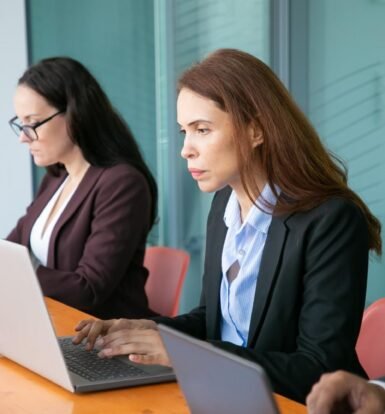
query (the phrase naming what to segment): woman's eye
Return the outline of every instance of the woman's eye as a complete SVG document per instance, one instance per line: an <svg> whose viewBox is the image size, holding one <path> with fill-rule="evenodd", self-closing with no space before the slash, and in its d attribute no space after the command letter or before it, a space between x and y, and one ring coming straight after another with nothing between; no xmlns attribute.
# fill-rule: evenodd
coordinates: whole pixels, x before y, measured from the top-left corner
<svg viewBox="0 0 385 414"><path fill-rule="evenodd" d="M33 120L34 121L28 120L28 122L21 123L21 126L33 127L39 123L39 121Z"/></svg>
<svg viewBox="0 0 385 414"><path fill-rule="evenodd" d="M207 128L198 128L197 131L198 133L203 135L208 133L209 131L209 129Z"/></svg>
<svg viewBox="0 0 385 414"><path fill-rule="evenodd" d="M186 136L186 131L182 129L179 131L180 134L184 136L185 134Z"/></svg>

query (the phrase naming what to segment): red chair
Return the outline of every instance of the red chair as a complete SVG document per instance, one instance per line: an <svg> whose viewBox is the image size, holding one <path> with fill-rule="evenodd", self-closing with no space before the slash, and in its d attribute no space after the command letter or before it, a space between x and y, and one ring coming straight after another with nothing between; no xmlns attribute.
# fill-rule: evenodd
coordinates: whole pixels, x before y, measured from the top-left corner
<svg viewBox="0 0 385 414"><path fill-rule="evenodd" d="M364 312L361 328L356 346L356 349L358 356L360 362L370 379L382 377L385 375L385 298L381 298L370 305Z"/></svg>
<svg viewBox="0 0 385 414"><path fill-rule="evenodd" d="M178 313L180 297L184 280L186 276L190 259L190 255L183 250L174 248L154 246L146 249L144 261L144 265L149 271L149 275L145 286L145 290L148 297L150 308L161 315L168 316L176 316Z"/></svg>

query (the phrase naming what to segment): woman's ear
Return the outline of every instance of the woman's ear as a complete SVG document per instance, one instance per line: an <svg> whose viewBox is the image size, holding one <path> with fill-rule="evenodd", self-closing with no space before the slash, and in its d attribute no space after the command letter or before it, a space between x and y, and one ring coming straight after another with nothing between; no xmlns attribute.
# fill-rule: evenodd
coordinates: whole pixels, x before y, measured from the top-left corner
<svg viewBox="0 0 385 414"><path fill-rule="evenodd" d="M262 144L264 140L263 135L261 128L253 126L250 125L248 131L249 137L251 141L252 147L253 148L255 148Z"/></svg>

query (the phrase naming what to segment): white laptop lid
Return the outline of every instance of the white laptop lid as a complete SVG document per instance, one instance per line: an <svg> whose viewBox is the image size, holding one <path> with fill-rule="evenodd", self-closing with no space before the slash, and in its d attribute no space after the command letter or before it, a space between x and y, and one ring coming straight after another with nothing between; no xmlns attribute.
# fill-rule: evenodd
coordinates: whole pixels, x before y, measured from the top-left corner
<svg viewBox="0 0 385 414"><path fill-rule="evenodd" d="M132 362L125 356L99 360L97 356L97 351L90 353L80 346L73 346L71 339L67 344L70 359L67 364L73 363L75 354L83 353L80 364L76 366L74 371L70 371L63 355L47 310L39 282L32 268L28 250L23 246L6 241L0 240L0 353L27 368L47 378L68 390L74 392L84 392L95 391L172 381L176 378L171 368L155 365L139 365ZM93 359L92 365L99 365L98 377L92 379L79 375L79 368L84 369L84 357Z"/></svg>
<svg viewBox="0 0 385 414"><path fill-rule="evenodd" d="M158 325L161 336L169 356L178 381L184 394L192 414L211 414L215 413L228 414L240 413L245 414L278 414L278 410L267 378L263 370L259 365L218 348L206 342L198 340L163 325Z"/></svg>
<svg viewBox="0 0 385 414"><path fill-rule="evenodd" d="M39 283L33 270L28 251L26 247L0 239L0 354L41 375L60 385L70 391L74 390L45 304Z"/></svg>

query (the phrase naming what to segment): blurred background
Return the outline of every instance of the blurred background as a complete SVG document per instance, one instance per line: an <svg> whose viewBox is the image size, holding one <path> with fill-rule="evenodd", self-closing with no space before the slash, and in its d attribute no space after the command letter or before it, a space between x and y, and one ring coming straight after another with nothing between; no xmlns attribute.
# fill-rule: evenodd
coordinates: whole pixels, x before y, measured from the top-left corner
<svg viewBox="0 0 385 414"><path fill-rule="evenodd" d="M239 48L256 56L268 64L282 80L311 120L329 149L345 161L349 171L349 182L384 224L385 212L385 0L160 0L0 0L0 134L1 138L0 165L0 188L1 194L0 237L5 237L29 204L44 172L33 166L27 149L19 143L6 122L14 115L12 99L17 80L28 65L48 56L70 56L82 62L97 78L115 106L129 124L159 185L159 220L147 241L152 245L166 245L183 248L191 254L191 262L181 301L181 311L187 311L198 303L203 265L205 225L212 195L201 193L187 172L180 154L182 138L179 134L175 115L176 82L182 71L214 49L225 47ZM385 266L383 260L371 258L367 304L385 295Z"/></svg>

